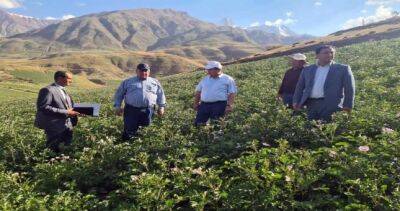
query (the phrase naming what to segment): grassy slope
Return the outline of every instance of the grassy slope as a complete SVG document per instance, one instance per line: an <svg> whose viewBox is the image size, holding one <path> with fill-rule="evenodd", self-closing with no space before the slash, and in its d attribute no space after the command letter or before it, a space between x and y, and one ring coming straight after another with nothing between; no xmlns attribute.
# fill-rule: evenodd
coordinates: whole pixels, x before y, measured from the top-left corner
<svg viewBox="0 0 400 211"><path fill-rule="evenodd" d="M399 164L398 159L400 148L400 121L399 117L400 105L399 55L400 39L362 44L338 49L338 61L351 65L357 81L356 107L350 118L343 113L336 115L334 123L326 125L311 124L300 117L293 118L288 110L275 100L276 91L286 66L286 61L282 58L229 66L225 71L236 79L239 89L235 111L220 127L193 128L192 124L195 113L191 108L194 86L205 73L185 73L161 79L167 93L168 107L166 116L162 119L156 118L152 126L142 130L142 138L131 143L119 143L119 138L122 127L122 120L112 114L111 100L114 89L85 93L76 96L76 100L102 102L101 118L84 118L76 129L74 144L70 150L65 152L65 156L50 160L51 152L44 151L44 134L33 127L34 102L27 101L21 106L9 103L4 105L0 109L13 107L12 112L0 112L3 121L0 125L0 147L5 150L0 152L0 207L7 209L22 207L26 209L37 209L45 207L71 209L147 208L162 209L176 208L287 209L369 209L388 210L400 207ZM365 153L358 151L360 145L369 145L370 151Z"/></svg>
<svg viewBox="0 0 400 211"><path fill-rule="evenodd" d="M41 86L46 85L52 81L53 74L55 70L67 70L72 71L75 75L74 83L71 90L80 89L102 88L102 84L95 84L99 81L106 82L113 80L120 80L132 75L137 64L141 62L147 62L153 67L152 74L157 76L173 74L188 71L200 66L200 62L173 55L161 53L135 52L130 52L124 51L122 52L73 52L49 56L45 58L23 59L4 59L0 60L0 88L5 91L0 92L0 101L4 101L25 98L29 98L33 96L31 92L37 92ZM94 80L94 83L89 80Z"/></svg>

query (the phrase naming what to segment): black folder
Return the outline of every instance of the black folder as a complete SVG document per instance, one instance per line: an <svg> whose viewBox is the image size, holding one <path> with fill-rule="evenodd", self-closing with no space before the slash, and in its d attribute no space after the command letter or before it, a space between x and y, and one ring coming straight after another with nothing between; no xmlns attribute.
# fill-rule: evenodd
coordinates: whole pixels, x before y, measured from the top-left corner
<svg viewBox="0 0 400 211"><path fill-rule="evenodd" d="M74 105L73 110L85 115L98 117L99 115L100 105L98 104L82 103L78 103Z"/></svg>

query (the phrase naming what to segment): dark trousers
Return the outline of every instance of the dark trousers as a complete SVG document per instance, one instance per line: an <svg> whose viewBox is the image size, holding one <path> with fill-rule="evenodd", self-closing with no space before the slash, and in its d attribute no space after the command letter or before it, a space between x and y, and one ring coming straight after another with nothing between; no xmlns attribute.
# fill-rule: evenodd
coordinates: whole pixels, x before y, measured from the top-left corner
<svg viewBox="0 0 400 211"><path fill-rule="evenodd" d="M199 106L195 121L195 125L204 124L210 119L213 120L217 120L222 117L224 116L227 103L227 101L218 101L210 103L202 102Z"/></svg>
<svg viewBox="0 0 400 211"><path fill-rule="evenodd" d="M306 101L307 111L307 116L309 120L321 120L325 122L329 122L332 121L332 114L340 110L340 108L336 107L332 108L332 106L326 104L326 102L323 98L321 99L309 99Z"/></svg>
<svg viewBox="0 0 400 211"><path fill-rule="evenodd" d="M290 108L294 107L293 106L293 94L284 94L286 93L282 94L282 98L284 105Z"/></svg>
<svg viewBox="0 0 400 211"><path fill-rule="evenodd" d="M73 131L69 129L67 129L60 133L55 135L46 133L47 139L46 143L46 147L50 148L52 150L57 153L61 152L60 151L60 145L62 142L65 146L69 146L72 142L73 135Z"/></svg>
<svg viewBox="0 0 400 211"><path fill-rule="evenodd" d="M151 122L151 119L154 113L154 109L152 108L139 108L128 105L125 105L124 112L124 125L123 140L128 140L136 136L138 130L140 126L149 126Z"/></svg>

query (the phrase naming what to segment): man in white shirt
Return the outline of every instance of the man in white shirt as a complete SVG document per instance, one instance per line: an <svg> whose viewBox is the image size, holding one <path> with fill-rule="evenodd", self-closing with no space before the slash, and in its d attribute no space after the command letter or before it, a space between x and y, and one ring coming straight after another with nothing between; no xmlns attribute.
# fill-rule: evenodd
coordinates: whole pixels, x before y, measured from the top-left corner
<svg viewBox="0 0 400 211"><path fill-rule="evenodd" d="M351 111L354 105L355 85L354 77L349 66L332 62L334 61L335 51L334 47L330 45L323 45L316 49L317 64L308 66L304 69L297 84L293 100L294 104L294 109L298 110L305 105L307 108L307 114L309 119L316 120L322 120L327 122L331 121L331 117L333 113L342 110L347 112Z"/></svg>
<svg viewBox="0 0 400 211"><path fill-rule="evenodd" d="M215 61L209 61L205 67L208 74L205 78L203 78L197 86L195 95L194 108L197 112L195 123L196 125L200 125L205 124L209 119L216 120L222 117L233 110L233 106L234 100L237 90L234 79L226 74L222 73L222 66L219 62Z"/></svg>

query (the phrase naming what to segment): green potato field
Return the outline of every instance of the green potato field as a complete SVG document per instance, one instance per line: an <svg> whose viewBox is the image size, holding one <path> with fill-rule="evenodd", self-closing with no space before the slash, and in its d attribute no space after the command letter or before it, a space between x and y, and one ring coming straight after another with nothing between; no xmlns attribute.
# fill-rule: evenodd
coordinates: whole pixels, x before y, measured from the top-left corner
<svg viewBox="0 0 400 211"><path fill-rule="evenodd" d="M284 57L228 66L223 70L236 79L239 91L233 113L217 124L197 128L193 126L195 112L192 107L195 84L206 74L200 71L159 78L166 92L168 104L164 118L155 117L152 126L140 130L140 137L130 142L122 142L120 138L123 127L122 118L114 115L112 105L115 87L89 92L74 94L76 102L98 102L102 104L102 110L99 118L86 117L81 119L74 133L73 145L65 150L62 155L57 155L45 148L45 134L33 126L35 111L35 100L17 101L0 103L0 210L173 210L177 209L194 210L234 209L245 210L400 210L400 39L391 40L365 43L337 49L337 62L349 64L355 76L357 86L355 109L351 114L337 113L330 125L306 121L304 113L294 117L276 98L277 90L288 64ZM313 64L313 52L308 53L309 62Z"/></svg>

